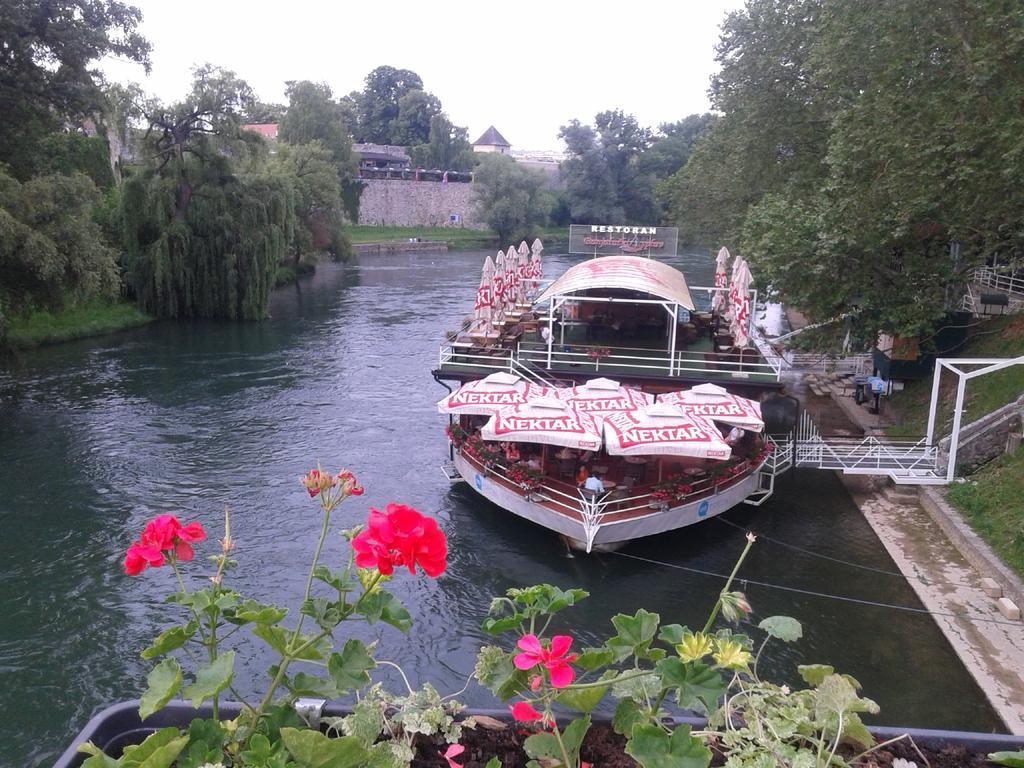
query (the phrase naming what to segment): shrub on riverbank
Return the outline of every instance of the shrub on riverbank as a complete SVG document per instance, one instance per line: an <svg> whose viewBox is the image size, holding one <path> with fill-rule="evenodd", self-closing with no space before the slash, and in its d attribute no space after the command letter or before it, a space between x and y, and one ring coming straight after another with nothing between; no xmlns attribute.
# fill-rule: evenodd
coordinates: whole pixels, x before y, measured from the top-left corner
<svg viewBox="0 0 1024 768"><path fill-rule="evenodd" d="M1003 561L1019 575L1024 577L1024 482L1024 448L1018 448L1015 453L1002 456L980 469L967 482L950 486L947 493L949 501L964 514L972 527L993 548Z"/></svg>
<svg viewBox="0 0 1024 768"><path fill-rule="evenodd" d="M22 349L94 336L135 327L151 322L154 318L138 309L134 304L126 302L110 302L99 300L55 312L37 311L25 317L11 317L7 341L9 346Z"/></svg>

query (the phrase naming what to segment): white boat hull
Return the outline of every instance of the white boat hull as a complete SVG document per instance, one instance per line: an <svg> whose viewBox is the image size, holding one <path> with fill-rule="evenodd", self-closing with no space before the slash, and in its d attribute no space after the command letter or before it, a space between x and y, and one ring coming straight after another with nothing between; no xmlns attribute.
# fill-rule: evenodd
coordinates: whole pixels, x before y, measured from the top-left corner
<svg viewBox="0 0 1024 768"><path fill-rule="evenodd" d="M648 513L639 512L618 520L579 520L528 499L519 491L481 470L457 451L454 457L454 465L458 473L472 489L492 502L514 514L562 535L576 548L586 551L615 549L632 540L662 533L691 525L716 516L738 505L759 489L759 472L755 472L712 495L667 509L650 509Z"/></svg>

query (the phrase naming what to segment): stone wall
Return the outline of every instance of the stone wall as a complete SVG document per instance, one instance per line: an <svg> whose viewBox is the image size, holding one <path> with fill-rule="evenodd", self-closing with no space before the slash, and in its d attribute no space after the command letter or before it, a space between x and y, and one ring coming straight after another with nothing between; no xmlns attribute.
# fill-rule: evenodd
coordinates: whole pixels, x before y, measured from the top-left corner
<svg viewBox="0 0 1024 768"><path fill-rule="evenodd" d="M1002 454L1005 450L1008 436L1021 431L1024 418L1024 395L1017 400L969 424L962 427L956 458L957 466L955 471L957 475L969 473L978 467ZM945 457L949 454L950 438L946 437L939 442L940 466L945 466Z"/></svg>
<svg viewBox="0 0 1024 768"><path fill-rule="evenodd" d="M460 222L454 225L475 229L485 229L486 225L476 219L473 202L473 184L461 182L412 181L388 179L365 179L360 201L359 224L383 226L448 226L451 214L459 214Z"/></svg>

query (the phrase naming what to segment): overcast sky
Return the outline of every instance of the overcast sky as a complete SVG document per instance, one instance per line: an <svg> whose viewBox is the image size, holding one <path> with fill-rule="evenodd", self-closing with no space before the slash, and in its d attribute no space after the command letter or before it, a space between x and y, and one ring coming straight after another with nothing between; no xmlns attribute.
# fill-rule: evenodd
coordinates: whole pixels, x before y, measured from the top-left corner
<svg viewBox="0 0 1024 768"><path fill-rule="evenodd" d="M327 82L337 96L361 89L366 74L380 64L410 69L421 75L426 89L438 96L454 124L467 126L472 142L492 123L516 149L562 149L558 128L573 118L589 123L600 110L620 108L650 127L708 109L706 89L715 66L713 49L726 13L742 6L742 0L638 0L614 3L557 0L508 2L403 2L330 3L301 0L239 2L235 0L128 0L143 10L142 32L153 45L153 72L147 79L140 67L109 61L103 66L111 80L140 82L146 91L171 102L185 95L192 65L208 62L233 70L248 81L262 100L284 102L284 81L304 79Z"/></svg>

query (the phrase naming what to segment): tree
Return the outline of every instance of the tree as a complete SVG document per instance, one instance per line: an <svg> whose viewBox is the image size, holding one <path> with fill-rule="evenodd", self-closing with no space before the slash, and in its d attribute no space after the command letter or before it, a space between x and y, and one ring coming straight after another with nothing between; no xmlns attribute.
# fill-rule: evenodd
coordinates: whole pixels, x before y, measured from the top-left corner
<svg viewBox="0 0 1024 768"><path fill-rule="evenodd" d="M256 100L246 108L243 117L245 124L280 124L284 118L287 108L284 104L265 102Z"/></svg>
<svg viewBox="0 0 1024 768"><path fill-rule="evenodd" d="M468 140L468 130L464 127L454 126L442 112L431 117L428 143L411 147L410 154L413 165L422 168L467 171L473 168L476 161L476 157Z"/></svg>
<svg viewBox="0 0 1024 768"><path fill-rule="evenodd" d="M273 173L287 180L294 191L294 208L299 224L292 245L292 262L298 264L304 255L317 252L326 252L335 259L348 254L347 239L343 231L344 219L341 202L341 189L336 166L331 152L316 140L308 143L292 145L283 142L272 159L270 168Z"/></svg>
<svg viewBox="0 0 1024 768"><path fill-rule="evenodd" d="M652 193L650 189L639 189L636 167L637 158L647 149L651 140L651 130L640 127L634 116L625 114L619 109L599 113L595 118L595 127L583 126L576 120L561 128L559 135L566 143L569 156L561 167L562 176L566 180L569 203L576 221L616 220L649 221L653 215L651 203Z"/></svg>
<svg viewBox="0 0 1024 768"><path fill-rule="evenodd" d="M544 191L545 179L543 173L518 164L509 156L498 154L486 154L474 173L475 201L477 215L497 233L500 242L509 242L533 236L537 227L542 225L551 205L549 195Z"/></svg>
<svg viewBox="0 0 1024 768"><path fill-rule="evenodd" d="M398 113L392 124L390 134L391 143L403 146L411 146L428 142L430 137L431 121L433 117L441 114L441 104L439 99L431 94L419 89L407 91L399 100Z"/></svg>
<svg viewBox="0 0 1024 768"><path fill-rule="evenodd" d="M90 65L104 56L113 55L141 63L148 69L150 45L136 31L142 15L137 8L112 0L57 0L41 3L31 0L6 0L0 6L0 102L3 106L3 118L0 122L0 162L8 163L16 178L25 179L35 172L40 137L58 129L64 120L73 120L91 114L101 103L100 79Z"/></svg>
<svg viewBox="0 0 1024 768"><path fill-rule="evenodd" d="M294 236L295 220L293 190L287 179L263 173L260 167L246 162L260 156L261 138L238 130L244 109L251 101L251 89L233 73L208 65L195 70L192 89L186 101L167 107L152 102L145 107L150 126L146 139L154 167L127 181L122 197L127 280L142 309L162 317L219 317L253 319L264 317L274 276Z"/></svg>
<svg viewBox="0 0 1024 768"><path fill-rule="evenodd" d="M365 80L364 89L350 97L355 105L357 116L357 123L354 132L357 141L384 144L394 144L394 123L400 113L400 99L412 90L423 90L423 83L420 77L414 72L389 66L380 66L369 73Z"/></svg>
<svg viewBox="0 0 1024 768"><path fill-rule="evenodd" d="M95 297L116 295L119 281L115 253L105 242L100 227L93 221L92 209L100 200L99 191L89 178L80 173L40 176L23 183L17 181L0 166L0 274L0 307L7 315L36 309L58 310L65 304Z"/></svg>
<svg viewBox="0 0 1024 768"><path fill-rule="evenodd" d="M318 142L321 148L329 153L338 178L340 199L344 202L344 211L352 221L358 220L358 203L362 186L357 177L357 161L352 148L352 142L346 120L347 108L333 99L332 91L326 84L307 81L288 82L287 91L289 105L285 116L279 126L278 136L281 141L296 145Z"/></svg>

